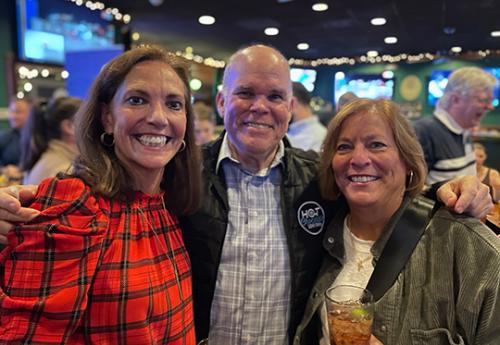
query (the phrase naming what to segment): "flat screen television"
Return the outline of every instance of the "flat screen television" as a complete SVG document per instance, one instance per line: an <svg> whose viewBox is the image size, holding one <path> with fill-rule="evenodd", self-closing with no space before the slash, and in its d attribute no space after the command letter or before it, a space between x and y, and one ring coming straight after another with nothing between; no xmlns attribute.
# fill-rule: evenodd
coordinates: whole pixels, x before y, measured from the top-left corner
<svg viewBox="0 0 500 345"><path fill-rule="evenodd" d="M303 84L306 89L310 92L314 90L316 78L316 74L317 74L316 70L311 69L291 68L291 80L294 82L299 82Z"/></svg>
<svg viewBox="0 0 500 345"><path fill-rule="evenodd" d="M77 6L70 1L54 0L16 0L18 43L18 56L20 60L43 63L64 64L65 53L69 51L81 51L86 50L109 49L116 46L115 41L115 24L101 17L101 11L92 11L84 6Z"/></svg>
<svg viewBox="0 0 500 345"><path fill-rule="evenodd" d="M448 82L448 78L452 71L450 70L433 70L429 78L428 88L428 92L427 101L430 106L435 106L437 102L442 96L444 92L446 86ZM500 84L500 67L485 67L484 70L489 73L490 73L496 77ZM499 102L499 85L498 83L494 90L494 95L493 106L498 106Z"/></svg>
<svg viewBox="0 0 500 345"><path fill-rule="evenodd" d="M384 78L381 74L373 75L347 75L343 73L337 73L335 79L334 96L335 104L336 104L340 96L347 92L352 92L357 96L362 98L377 99L392 99L394 91L394 87L395 83L394 78Z"/></svg>

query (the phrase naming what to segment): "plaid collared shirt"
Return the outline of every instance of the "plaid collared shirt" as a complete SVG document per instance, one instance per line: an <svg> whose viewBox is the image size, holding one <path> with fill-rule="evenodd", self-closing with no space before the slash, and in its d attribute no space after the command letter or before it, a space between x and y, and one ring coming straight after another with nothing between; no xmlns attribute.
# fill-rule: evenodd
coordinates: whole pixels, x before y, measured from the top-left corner
<svg viewBox="0 0 500 345"><path fill-rule="evenodd" d="M281 198L280 192L282 176L281 165L284 149L282 144L271 167L254 175L244 171L239 163L230 155L226 137L219 157L220 165L224 172L228 191L229 213L229 221L221 256L218 272L214 297L211 310L211 323L209 337L209 344L242 345L248 344L257 345L282 345L287 343L287 333L290 314L291 272L287 242L284 229L280 202Z"/></svg>
<svg viewBox="0 0 500 345"><path fill-rule="evenodd" d="M132 201L112 201L92 194L90 190L81 180L73 178L45 180L40 186L33 207L42 211L40 216L26 225L18 225L8 236L8 246L0 254L0 264L3 269L0 273L0 343L31 344L93 343L98 344L195 344L193 317L190 262L185 250L177 219L163 208L162 195L149 196L137 191Z"/></svg>

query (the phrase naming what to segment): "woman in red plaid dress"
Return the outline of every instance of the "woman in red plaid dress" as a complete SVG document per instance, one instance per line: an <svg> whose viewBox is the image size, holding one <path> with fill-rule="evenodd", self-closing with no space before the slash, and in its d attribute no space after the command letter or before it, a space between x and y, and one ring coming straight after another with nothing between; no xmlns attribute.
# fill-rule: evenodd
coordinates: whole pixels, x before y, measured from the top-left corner
<svg viewBox="0 0 500 345"><path fill-rule="evenodd" d="M185 68L178 59L155 47L139 47L117 57L105 65L91 88L88 99L79 110L75 118L80 156L75 163L71 176L60 175L41 183L33 207L41 213L29 223L18 225L8 234L8 245L0 255L0 343L52 344L195 344L190 264L176 216L196 209L200 196L200 173L198 153L194 141L192 112Z"/></svg>

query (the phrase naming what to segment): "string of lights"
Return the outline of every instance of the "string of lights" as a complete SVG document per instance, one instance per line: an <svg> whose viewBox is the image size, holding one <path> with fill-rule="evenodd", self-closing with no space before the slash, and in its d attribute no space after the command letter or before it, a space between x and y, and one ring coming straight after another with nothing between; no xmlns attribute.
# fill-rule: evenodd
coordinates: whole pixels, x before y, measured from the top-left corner
<svg viewBox="0 0 500 345"><path fill-rule="evenodd" d="M93 11L101 11L101 18L110 21L115 20L126 24L130 23L131 19L131 15L121 13L118 8L108 7L103 3L98 1L96 2L92 1L76 0L66 0L73 3L78 6L84 6Z"/></svg>
<svg viewBox="0 0 500 345"><path fill-rule="evenodd" d="M187 48L183 51L177 51L174 53L178 56L181 56L188 60L203 64L211 67L218 68L224 68L226 63L226 62L222 60L218 60L211 57L207 57L205 58L200 55L196 54L194 54L193 49L192 47L185 47Z"/></svg>
<svg viewBox="0 0 500 345"><path fill-rule="evenodd" d="M288 61L291 66L317 67L322 65L333 66L363 64L392 63L416 63L432 61L445 57L454 58L461 58L469 60L478 60L490 57L500 57L500 50L481 50L477 51L469 51L457 53L452 52L448 55L427 53L413 54L402 53L397 55L379 55L375 52L368 52L367 54L356 57L340 57L322 58L311 60L296 58L290 58ZM217 60L211 57L206 58L200 55L193 53L193 47L188 47L183 51L176 51L176 55L184 57L188 60L207 65L216 68L224 68L226 63L224 60Z"/></svg>
<svg viewBox="0 0 500 345"><path fill-rule="evenodd" d="M471 60L479 60L488 57L500 57L500 50L481 50L477 51L470 51L458 53L451 52L449 55L425 53L415 54L406 54L404 53L396 55L380 55L369 52L365 55L362 55L358 57L343 57L323 58L312 60L308 60L295 58L291 58L288 60L290 65L316 67L322 65L353 65L361 63L367 64L386 63L396 63L400 62L413 63L432 61L443 57L460 58Z"/></svg>

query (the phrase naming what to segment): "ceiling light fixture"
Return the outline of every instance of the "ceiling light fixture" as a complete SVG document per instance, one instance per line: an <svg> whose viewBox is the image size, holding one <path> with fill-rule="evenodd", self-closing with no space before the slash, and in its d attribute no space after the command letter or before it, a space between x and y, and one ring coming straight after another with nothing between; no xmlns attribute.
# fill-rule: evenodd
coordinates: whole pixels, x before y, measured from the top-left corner
<svg viewBox="0 0 500 345"><path fill-rule="evenodd" d="M204 16L200 16L198 20L200 24L205 25L211 25L215 23L215 18L213 16L207 15L202 15Z"/></svg>
<svg viewBox="0 0 500 345"><path fill-rule="evenodd" d="M387 22L385 18L381 17L375 17L377 18L372 18L371 20L371 24L377 26L383 25Z"/></svg>
<svg viewBox="0 0 500 345"><path fill-rule="evenodd" d="M275 27L266 27L264 31L265 35L272 36L278 35L279 33L279 29Z"/></svg>
<svg viewBox="0 0 500 345"><path fill-rule="evenodd" d="M162 5L164 1L162 0L149 0L150 4L154 6L158 6Z"/></svg>
<svg viewBox="0 0 500 345"><path fill-rule="evenodd" d="M455 53L460 53L462 50L462 48L458 46L455 46L450 49L450 50Z"/></svg>
<svg viewBox="0 0 500 345"><path fill-rule="evenodd" d="M493 31L489 34L493 37L500 37L500 31L496 30L498 31Z"/></svg>
<svg viewBox="0 0 500 345"><path fill-rule="evenodd" d="M376 57L378 56L378 52L374 50L370 50L372 51L368 51L366 54L366 56L371 57Z"/></svg>
<svg viewBox="0 0 500 345"><path fill-rule="evenodd" d="M326 11L328 8L329 7L328 4L324 3L316 3L312 5L313 12L314 11L319 12Z"/></svg>
<svg viewBox="0 0 500 345"><path fill-rule="evenodd" d="M443 32L448 35L452 35L454 34L456 30L455 27L448 26L443 28Z"/></svg>
<svg viewBox="0 0 500 345"><path fill-rule="evenodd" d="M300 50L308 50L309 48L309 44L307 43L300 43L297 45L297 49Z"/></svg>
<svg viewBox="0 0 500 345"><path fill-rule="evenodd" d="M386 37L384 38L384 42L387 44L393 44L397 43L398 39L396 37L390 36L391 37Z"/></svg>

